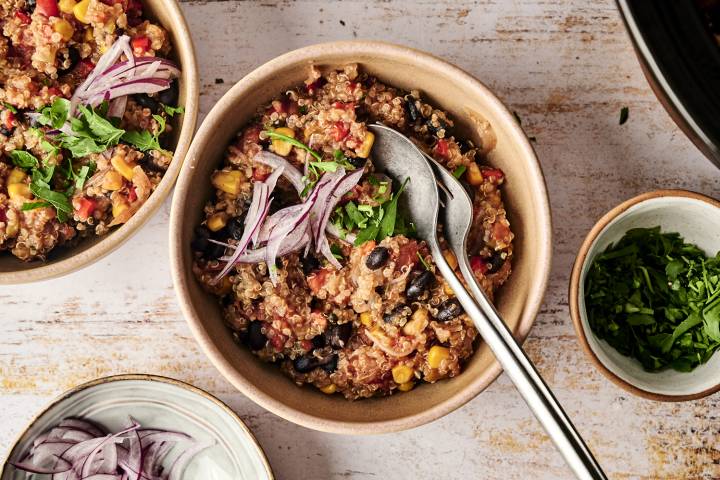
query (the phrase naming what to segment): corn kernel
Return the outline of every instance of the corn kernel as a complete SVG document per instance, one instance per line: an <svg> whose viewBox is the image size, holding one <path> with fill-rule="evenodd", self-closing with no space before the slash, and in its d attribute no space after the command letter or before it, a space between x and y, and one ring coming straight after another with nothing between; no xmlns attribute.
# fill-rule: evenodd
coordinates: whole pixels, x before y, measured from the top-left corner
<svg viewBox="0 0 720 480"><path fill-rule="evenodd" d="M125 160L123 157L116 155L111 158L111 164L115 169L119 173L128 180L132 180L133 174L133 170L134 166L127 162Z"/></svg>
<svg viewBox="0 0 720 480"><path fill-rule="evenodd" d="M224 213L216 213L210 217L207 221L207 226L211 231L216 232L224 228L227 222L227 215Z"/></svg>
<svg viewBox="0 0 720 480"><path fill-rule="evenodd" d="M443 288L444 293L449 296L454 296L454 292L448 283L444 283Z"/></svg>
<svg viewBox="0 0 720 480"><path fill-rule="evenodd" d="M112 207L112 215L116 218L129 208L129 207L128 203L123 200L120 199L113 202Z"/></svg>
<svg viewBox="0 0 720 480"><path fill-rule="evenodd" d="M72 25L68 21L64 19L59 19L54 23L53 27L54 31L58 33L62 36L63 40L68 41L72 38L74 33L74 29Z"/></svg>
<svg viewBox="0 0 720 480"><path fill-rule="evenodd" d="M102 188L107 190L114 191L121 189L123 185L123 176L116 171L110 170L104 175L103 179Z"/></svg>
<svg viewBox="0 0 720 480"><path fill-rule="evenodd" d="M466 178L469 184L473 186L480 186L483 182L483 177L481 172L478 166L475 162L471 162L467 169Z"/></svg>
<svg viewBox="0 0 720 480"><path fill-rule="evenodd" d="M16 217L16 219L6 221L6 225L5 234L6 234L8 238L12 238L16 236L19 232L19 222Z"/></svg>
<svg viewBox="0 0 720 480"><path fill-rule="evenodd" d="M367 327L370 327L372 324L372 316L370 312L364 312L360 314L360 322Z"/></svg>
<svg viewBox="0 0 720 480"><path fill-rule="evenodd" d="M403 383L398 386L398 390L402 391L403 392L407 392L413 389L416 383L412 381L408 381L410 382Z"/></svg>
<svg viewBox="0 0 720 480"><path fill-rule="evenodd" d="M221 171L214 174L211 181L213 185L216 188L224 192L234 195L238 195L240 192L242 182L244 178L243 174L238 170L234 170L230 171Z"/></svg>
<svg viewBox="0 0 720 480"><path fill-rule="evenodd" d="M102 54L106 53L109 48L110 47L106 44L103 44L98 47L100 53Z"/></svg>
<svg viewBox="0 0 720 480"><path fill-rule="evenodd" d="M115 32L116 26L115 21L113 20L111 20L106 23L105 24L105 30L106 32L111 34Z"/></svg>
<svg viewBox="0 0 720 480"><path fill-rule="evenodd" d="M411 319L404 325L402 330L405 335L412 336L420 335L427 326L429 322L429 317L427 309L421 307L416 310L412 315Z"/></svg>
<svg viewBox="0 0 720 480"><path fill-rule="evenodd" d="M287 156L291 152L292 148L292 144L283 140L279 139L272 139L272 146L275 153L282 156ZM291 129L286 127L276 128L275 131L276 133L284 135L288 137L295 138L295 132Z"/></svg>
<svg viewBox="0 0 720 480"><path fill-rule="evenodd" d="M58 4L60 11L67 14L71 14L73 13L73 9L77 3L75 0L59 0Z"/></svg>
<svg viewBox="0 0 720 480"><path fill-rule="evenodd" d="M85 31L84 36L85 41L90 42L94 40L94 30L92 27L88 27Z"/></svg>
<svg viewBox="0 0 720 480"><path fill-rule="evenodd" d="M8 185L7 188L10 199L29 199L32 195L29 186L23 183L14 183Z"/></svg>
<svg viewBox="0 0 720 480"><path fill-rule="evenodd" d="M337 390L337 386L334 384L330 384L330 385L320 388L320 390L324 393L329 395L334 394Z"/></svg>
<svg viewBox="0 0 720 480"><path fill-rule="evenodd" d="M18 168L14 168L10 173L7 179L7 184L9 185L23 182L27 176L25 172Z"/></svg>
<svg viewBox="0 0 720 480"><path fill-rule="evenodd" d="M73 7L73 13L77 20L83 23L91 23L87 19L87 12L90 0L82 0Z"/></svg>
<svg viewBox="0 0 720 480"><path fill-rule="evenodd" d="M428 353L427 357L428 365L432 368L437 368L441 365L442 361L450 357L450 352L448 348L436 345L431 348Z"/></svg>
<svg viewBox="0 0 720 480"><path fill-rule="evenodd" d="M412 368L406 365L400 365L393 367L392 371L393 379L396 383L401 384L407 383L413 378L414 372Z"/></svg>
<svg viewBox="0 0 720 480"><path fill-rule="evenodd" d="M361 145L356 151L357 156L361 158L368 158L372 147L373 146L375 137L373 133L368 131L365 136L365 137Z"/></svg>
<svg viewBox="0 0 720 480"><path fill-rule="evenodd" d="M451 269L455 270L458 266L458 262L456 257L454 253L452 251L448 250L444 250L443 252L443 256L451 268Z"/></svg>

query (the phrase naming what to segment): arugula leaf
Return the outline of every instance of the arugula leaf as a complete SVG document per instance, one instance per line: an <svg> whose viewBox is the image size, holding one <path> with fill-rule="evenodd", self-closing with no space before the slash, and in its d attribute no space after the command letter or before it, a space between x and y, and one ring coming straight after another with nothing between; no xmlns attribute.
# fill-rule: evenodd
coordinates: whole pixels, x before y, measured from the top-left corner
<svg viewBox="0 0 720 480"><path fill-rule="evenodd" d="M122 140L126 141L142 151L159 150L160 146L157 138L148 131L136 132L138 131L128 131L122 136Z"/></svg>
<svg viewBox="0 0 720 480"><path fill-rule="evenodd" d="M87 130L83 129L84 134L88 129L92 136L98 143L102 143L106 146L112 146L117 144L125 132L124 130L116 127L108 120L92 109L79 104L78 109L83 115Z"/></svg>
<svg viewBox="0 0 720 480"><path fill-rule="evenodd" d="M38 168L40 163L38 159L33 155L27 151L19 150L14 150L10 152L10 156L12 160L15 165L21 168L27 169Z"/></svg>
<svg viewBox="0 0 720 480"><path fill-rule="evenodd" d="M30 183L30 191L37 197L46 201L52 205L57 210L58 220L64 222L72 212L72 207L67 197L61 193L53 191L48 188L35 183Z"/></svg>
<svg viewBox="0 0 720 480"><path fill-rule="evenodd" d="M168 116L172 117L176 114L184 114L185 112L184 107L180 106L174 107L168 105L162 104L163 109Z"/></svg>

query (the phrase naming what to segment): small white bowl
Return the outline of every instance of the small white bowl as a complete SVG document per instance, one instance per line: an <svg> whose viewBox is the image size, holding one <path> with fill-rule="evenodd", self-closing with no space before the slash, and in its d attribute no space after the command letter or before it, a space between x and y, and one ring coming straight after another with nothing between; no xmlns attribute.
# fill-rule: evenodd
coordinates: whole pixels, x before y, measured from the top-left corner
<svg viewBox="0 0 720 480"><path fill-rule="evenodd" d="M619 386L636 395L657 401L686 401L703 397L720 390L720 355L715 355L706 363L699 366L691 372L680 372L670 369L655 373L645 371L640 362L633 358L622 355L605 341L598 338L590 328L586 315L584 286L586 275L595 256L620 239L630 229L660 226L663 232L677 232L689 243L695 244L709 256L714 256L720 249L720 202L700 194L681 190L658 190L637 196L616 207L600 219L587 236L581 247L574 264L571 277L569 294L571 314L578 337L586 353L603 374Z"/></svg>

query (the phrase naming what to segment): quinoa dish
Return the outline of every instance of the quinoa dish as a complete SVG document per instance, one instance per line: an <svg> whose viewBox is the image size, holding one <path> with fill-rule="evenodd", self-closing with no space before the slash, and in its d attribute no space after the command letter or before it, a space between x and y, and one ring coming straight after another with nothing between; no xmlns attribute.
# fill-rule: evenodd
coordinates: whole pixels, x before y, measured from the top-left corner
<svg viewBox="0 0 720 480"><path fill-rule="evenodd" d="M0 0L0 254L11 254L23 261L46 260L56 247L74 245L84 237L107 234L114 226L127 222L140 208L159 184L173 157L165 138L170 129L170 117L183 113L178 104L177 66L167 59L171 49L168 31L144 18L140 0Z"/></svg>
<svg viewBox="0 0 720 480"><path fill-rule="evenodd" d="M425 243L416 237L413 222L403 211L401 199L408 178L390 178L373 167L373 133L366 128L377 121L398 130L455 175L465 186L473 199L474 217L468 245L471 267L490 299L511 273L513 237L502 200L503 171L482 164L485 156L494 148L495 138L489 125L483 126L480 146L454 135L453 121L441 110L423 101L419 91L407 92L385 84L353 64L337 70L322 71L313 66L306 82L279 95L245 126L229 146L221 166L210 176L214 194L204 209L203 223L195 228L192 244L194 274L205 290L218 297L226 323L238 341L264 361L277 364L297 385L311 384L326 394L342 394L349 400L409 391L422 382L433 382L458 375L478 344L478 333L436 267ZM444 247L444 257L457 270L457 259Z"/></svg>

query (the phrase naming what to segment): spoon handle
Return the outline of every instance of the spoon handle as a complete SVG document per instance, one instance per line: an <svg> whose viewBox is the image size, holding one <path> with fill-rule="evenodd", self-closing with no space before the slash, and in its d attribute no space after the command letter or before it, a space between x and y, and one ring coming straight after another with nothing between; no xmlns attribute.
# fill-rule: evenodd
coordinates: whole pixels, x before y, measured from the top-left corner
<svg viewBox="0 0 720 480"><path fill-rule="evenodd" d="M460 269L473 294L469 293L445 260L436 242L430 242L431 253L435 262L466 312L473 321L483 339L489 346L502 367L557 447L576 476L583 480L606 480L606 476L564 411L493 306L479 286L468 264L467 257L460 252L456 252Z"/></svg>

